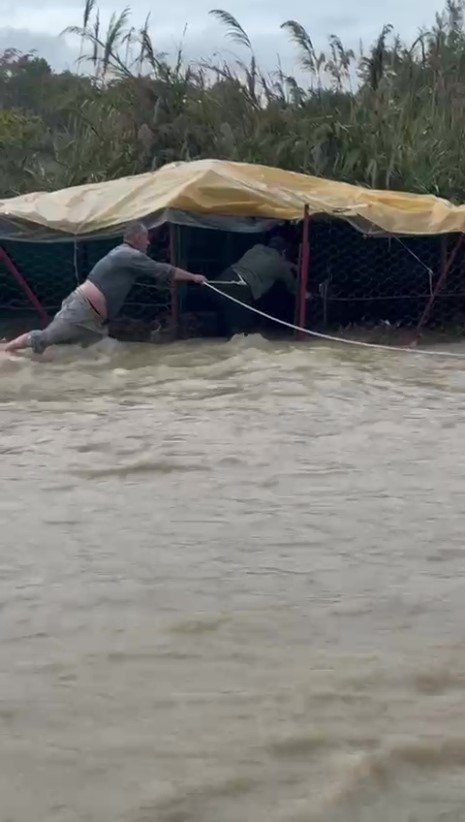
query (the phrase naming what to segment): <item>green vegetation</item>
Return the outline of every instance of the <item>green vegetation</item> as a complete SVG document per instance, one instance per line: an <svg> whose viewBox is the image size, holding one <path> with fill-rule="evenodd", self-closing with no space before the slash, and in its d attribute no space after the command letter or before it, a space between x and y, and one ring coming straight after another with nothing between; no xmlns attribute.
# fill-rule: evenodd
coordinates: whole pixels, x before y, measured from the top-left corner
<svg viewBox="0 0 465 822"><path fill-rule="evenodd" d="M249 37L237 21L225 11L212 11L243 56L242 61L187 64L181 51L173 58L156 52L150 33L150 19L139 29L132 25L129 11L114 15L106 32L102 32L95 0L87 0L82 25L70 30L81 38L81 63L74 73L55 73L40 56L9 51L0 56L0 196L104 180L154 169L168 162L209 157L268 164L369 186L432 193L465 202L465 0L450 0L429 31L423 31L409 47L386 25L368 54L355 55L335 36L330 36L326 55L316 52L310 34L296 21L283 22L282 29L295 43L302 67L298 78L286 76L281 69L266 74L257 63Z"/></svg>

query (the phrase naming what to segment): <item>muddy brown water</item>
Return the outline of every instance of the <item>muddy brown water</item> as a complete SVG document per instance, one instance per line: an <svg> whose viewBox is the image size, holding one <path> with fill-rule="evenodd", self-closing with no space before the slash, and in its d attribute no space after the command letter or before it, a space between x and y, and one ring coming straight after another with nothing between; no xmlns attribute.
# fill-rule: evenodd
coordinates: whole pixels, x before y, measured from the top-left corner
<svg viewBox="0 0 465 822"><path fill-rule="evenodd" d="M228 343L188 343L164 347L108 343L93 351L54 350L41 361L0 362L1 475L0 516L0 822L384 822L465 820L465 362L251 339Z"/></svg>

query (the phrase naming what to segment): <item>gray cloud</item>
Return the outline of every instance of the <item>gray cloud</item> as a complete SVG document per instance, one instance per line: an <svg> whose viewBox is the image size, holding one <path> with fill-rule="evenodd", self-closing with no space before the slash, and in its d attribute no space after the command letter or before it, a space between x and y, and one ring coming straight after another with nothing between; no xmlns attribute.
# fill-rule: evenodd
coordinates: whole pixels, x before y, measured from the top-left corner
<svg viewBox="0 0 465 822"><path fill-rule="evenodd" d="M25 53L35 51L48 62L58 70L74 69L78 55L78 51L68 44L64 38L54 35L22 29L0 28L0 53L11 47Z"/></svg>
<svg viewBox="0 0 465 822"><path fill-rule="evenodd" d="M224 39L224 30L208 16L208 11L215 5L224 6L236 16L250 35L260 61L267 69L276 66L276 56L279 51L286 68L292 68L295 63L295 52L279 26L284 19L295 18L307 27L317 47L324 50L328 35L334 33L339 35L348 47L357 48L361 40L366 47L376 37L384 23L391 22L406 40L412 39L421 26L432 24L435 12L441 7L437 0L386 0L381 4L368 0L356 0L356 4L348 7L346 0L330 0L310 13L307 0L290 0L283 6L281 0L234 0L196 0L194 14L192 0L171 0L164 11L163 17L153 15L153 38L159 51L174 52L181 39L184 27L188 26L184 46L186 56L191 59L207 57L214 51L234 53L243 56L243 51ZM0 49L14 47L26 51L34 49L58 69L73 67L79 50L76 41L56 36L68 25L82 23L82 4L76 0L64 4L58 0L41 0L39 9L36 0L25 0L19 5L11 0L7 0L3 18L8 19L10 28L0 28ZM131 4L133 24L141 25L152 4L147 0L133 0ZM99 4L104 21L108 21L112 11L121 11L129 0L100 0Z"/></svg>

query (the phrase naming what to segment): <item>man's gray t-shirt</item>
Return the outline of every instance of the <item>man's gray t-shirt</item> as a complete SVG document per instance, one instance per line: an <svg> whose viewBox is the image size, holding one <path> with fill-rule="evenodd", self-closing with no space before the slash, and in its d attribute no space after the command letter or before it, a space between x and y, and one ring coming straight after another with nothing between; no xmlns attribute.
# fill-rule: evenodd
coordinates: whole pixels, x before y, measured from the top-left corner
<svg viewBox="0 0 465 822"><path fill-rule="evenodd" d="M108 320L115 319L122 307L129 292L137 279L147 276L158 281L161 285L168 285L171 279L173 269L171 265L154 261L144 253L127 244L123 244L115 248L96 264L88 276L88 280L100 290L106 299Z"/></svg>
<svg viewBox="0 0 465 822"><path fill-rule="evenodd" d="M250 288L254 299L258 300L271 289L276 282L282 282L292 294L296 294L296 281L292 274L291 264L285 260L281 254L273 248L260 244L256 244L244 254L242 258L232 266L233 270L240 275Z"/></svg>

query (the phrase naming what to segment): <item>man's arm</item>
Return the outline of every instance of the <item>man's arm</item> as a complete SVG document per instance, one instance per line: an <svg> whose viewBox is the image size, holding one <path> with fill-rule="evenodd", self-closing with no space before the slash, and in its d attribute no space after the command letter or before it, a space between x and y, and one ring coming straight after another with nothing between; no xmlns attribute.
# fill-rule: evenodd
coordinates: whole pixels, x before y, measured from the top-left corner
<svg viewBox="0 0 465 822"><path fill-rule="evenodd" d="M182 269L177 268L167 263L156 262L142 252L137 259L137 268L141 276L148 276L155 279L162 284L169 285L172 281L181 282L190 282L195 284L202 285L206 282L206 278L202 275L193 274Z"/></svg>
<svg viewBox="0 0 465 822"><path fill-rule="evenodd" d="M287 262L283 265L280 279L285 285L289 292L295 297L297 293L297 281L291 272L294 267L297 273L297 267L291 263Z"/></svg>
<svg viewBox="0 0 465 822"><path fill-rule="evenodd" d="M202 275L193 274L182 269L174 268L173 271L174 272L173 277L174 281L179 282L191 282L195 284L202 285L207 282L207 278Z"/></svg>
<svg viewBox="0 0 465 822"><path fill-rule="evenodd" d="M295 263L287 262L288 268L289 266L290 271L294 272L296 278L292 277L292 289L293 289L291 293L295 296L297 296L297 285L299 272L299 268ZM312 294L308 291L306 291L306 300L310 300L312 298ZM291 291L290 285L290 281L288 287Z"/></svg>
<svg viewBox="0 0 465 822"><path fill-rule="evenodd" d="M298 266L292 263L288 262L287 265L287 272L285 276L284 273L282 279L291 294L295 297L297 297L297 285L298 281L297 278L299 271ZM310 300L312 296L310 292L306 290L306 300ZM296 278L291 274L291 270L295 272Z"/></svg>

